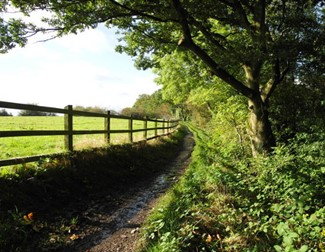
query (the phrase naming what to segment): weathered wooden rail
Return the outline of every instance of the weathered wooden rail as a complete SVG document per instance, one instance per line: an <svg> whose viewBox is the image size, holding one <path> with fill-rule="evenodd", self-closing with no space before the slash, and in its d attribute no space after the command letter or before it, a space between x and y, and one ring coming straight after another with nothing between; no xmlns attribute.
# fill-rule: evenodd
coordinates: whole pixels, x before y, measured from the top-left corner
<svg viewBox="0 0 325 252"><path fill-rule="evenodd" d="M73 136L77 135L92 134L103 134L107 143L110 144L111 140L111 134L123 133L128 135L128 140L130 143L134 143L133 136L135 132L143 132L143 140L147 141L170 133L178 126L178 120L163 120L143 118L137 118L119 115L113 115L108 110L106 114L101 113L89 112L73 110L73 105L67 105L64 109L34 105L16 103L0 101L0 108L35 111L59 114L64 114L64 130L22 130L0 131L0 138L11 137L36 136L51 136L55 135L57 136L62 135L65 139L65 149L69 152L73 151ZM96 117L104 118L104 130L74 130L73 125L73 116ZM31 156L20 158L15 158L0 160L0 167L3 166L19 164L23 163L34 162L46 157L52 156L57 154L46 154L44 155ZM128 129L114 130L111 129L111 118L123 119L128 120ZM133 124L133 120L143 121L143 127L140 129L134 129ZM155 131L154 136L148 137L148 131ZM148 122L154 122L155 127L148 127ZM158 134L158 130L162 130L162 134ZM158 127L158 123L163 126Z"/></svg>

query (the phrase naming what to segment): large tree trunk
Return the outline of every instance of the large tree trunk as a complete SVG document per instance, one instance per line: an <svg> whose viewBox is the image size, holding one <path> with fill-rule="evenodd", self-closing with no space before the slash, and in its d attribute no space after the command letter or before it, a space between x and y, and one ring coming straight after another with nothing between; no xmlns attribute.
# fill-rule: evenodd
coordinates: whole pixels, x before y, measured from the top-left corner
<svg viewBox="0 0 325 252"><path fill-rule="evenodd" d="M251 141L252 152L254 157L255 157L261 154L266 155L271 152L273 147L275 147L275 139L271 128L271 124L268 117L268 112L267 107L259 96L255 98L251 98L248 102L250 111L249 128L249 133Z"/></svg>

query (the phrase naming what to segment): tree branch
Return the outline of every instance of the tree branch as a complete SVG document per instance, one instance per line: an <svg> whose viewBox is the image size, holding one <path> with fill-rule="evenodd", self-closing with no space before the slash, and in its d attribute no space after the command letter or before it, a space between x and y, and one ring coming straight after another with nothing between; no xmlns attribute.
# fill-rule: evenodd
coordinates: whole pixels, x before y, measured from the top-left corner
<svg viewBox="0 0 325 252"><path fill-rule="evenodd" d="M245 11L239 0L236 2L237 1L230 2L226 0L218 0L221 2L230 7L236 12L238 13L241 19L242 23L247 30L250 31L251 31L252 27L248 19Z"/></svg>
<svg viewBox="0 0 325 252"><path fill-rule="evenodd" d="M188 42L192 41L192 38L190 28L187 19L188 15L187 12L183 8L179 0L173 0L173 5L175 9L178 14L179 18L179 24L181 25L183 33L183 40L185 40Z"/></svg>
<svg viewBox="0 0 325 252"><path fill-rule="evenodd" d="M226 51L228 50L216 39L215 40L215 35L219 38L225 42L227 42L227 38L220 34L211 34L206 28L205 28L203 24L202 24L193 17L191 16L189 16L191 21L202 33L205 37L206 38L213 44L220 48L221 50Z"/></svg>
<svg viewBox="0 0 325 252"><path fill-rule="evenodd" d="M132 25L133 26L129 26L131 27L135 30L136 30L142 34L146 37L152 40L158 41L159 42L163 44L171 44L175 45L175 41L168 40L164 39L161 37L157 37L152 35L148 33L144 30L139 28L138 26Z"/></svg>
<svg viewBox="0 0 325 252"><path fill-rule="evenodd" d="M257 95L255 91L249 88L239 81L232 75L228 73L225 69L221 68L204 50L194 43L192 39L190 27L187 19L189 15L188 15L186 11L182 6L179 0L173 0L173 4L175 9L179 16L179 22L182 28L183 34L184 37L180 40L179 45L190 50L202 60L211 70L215 75L230 85L246 97L251 98L256 95Z"/></svg>
<svg viewBox="0 0 325 252"><path fill-rule="evenodd" d="M274 75L267 83L263 88L261 91L261 97L263 101L263 102L267 102L270 97L279 83L281 83L284 78L288 72L290 68L288 64L285 69L281 72L280 71L280 62L278 58L275 60L274 67Z"/></svg>
<svg viewBox="0 0 325 252"><path fill-rule="evenodd" d="M245 0L239 0L242 5L247 7L251 12L253 12L253 8L252 7L249 3L249 1Z"/></svg>
<svg viewBox="0 0 325 252"><path fill-rule="evenodd" d="M159 22L165 22L174 21L171 19L165 19L159 18L155 16L148 14L144 12L133 9L123 4L116 2L118 1L113 0L109 0L111 3L125 10L129 11L128 15L131 16L137 15L140 16L153 20ZM127 15L127 13L124 14Z"/></svg>
<svg viewBox="0 0 325 252"><path fill-rule="evenodd" d="M255 94L256 96L255 91L251 89L246 86L241 82L237 80L234 76L230 74L225 70L220 67L207 53L193 42L192 43L188 45L183 45L185 46L198 56L204 63L208 65L208 66L215 75L230 85L243 95L249 98L252 98Z"/></svg>
<svg viewBox="0 0 325 252"><path fill-rule="evenodd" d="M252 29L252 26L247 17L247 15L240 1L236 2L234 2L234 10L238 10L238 12L240 16L245 28L249 31L253 30Z"/></svg>

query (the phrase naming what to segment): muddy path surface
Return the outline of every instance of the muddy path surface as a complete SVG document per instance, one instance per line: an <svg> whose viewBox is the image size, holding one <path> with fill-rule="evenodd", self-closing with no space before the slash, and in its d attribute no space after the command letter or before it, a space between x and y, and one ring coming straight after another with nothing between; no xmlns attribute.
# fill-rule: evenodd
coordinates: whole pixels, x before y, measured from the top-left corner
<svg viewBox="0 0 325 252"><path fill-rule="evenodd" d="M79 227L79 231L73 246L69 248L69 251L99 252L100 251L106 252L115 251L121 252L128 251L134 251L140 232L143 223L151 210L159 198L177 181L191 161L191 153L194 145L194 141L191 134L187 134L184 140L183 147L175 160L169 164L167 168L164 172L149 180L140 181L134 185L130 186L126 185L122 188L118 188L109 194L95 196L86 209L86 210L79 214L79 222L83 224Z"/></svg>

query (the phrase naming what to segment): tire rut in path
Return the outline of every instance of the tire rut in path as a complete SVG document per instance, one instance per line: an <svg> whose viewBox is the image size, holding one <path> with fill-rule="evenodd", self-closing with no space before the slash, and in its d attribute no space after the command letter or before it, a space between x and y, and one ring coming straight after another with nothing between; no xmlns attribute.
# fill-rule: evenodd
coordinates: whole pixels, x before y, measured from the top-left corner
<svg viewBox="0 0 325 252"><path fill-rule="evenodd" d="M145 183L136 188L130 188L125 195L121 196L117 203L118 207L113 211L111 210L112 200L116 200L110 196L104 197L99 201L94 201L86 211L82 213L83 218L87 219L91 222L97 224L96 227L89 228L91 235L87 235L84 239L79 241L74 247L73 251L101 252L127 252L131 252L135 250L136 243L139 238L140 229L146 218L160 196L164 194L170 186L174 184L183 173L190 162L191 153L194 145L194 141L192 136L189 132L185 137L182 149L175 160L169 166L164 173L157 176L154 180L149 183Z"/></svg>

